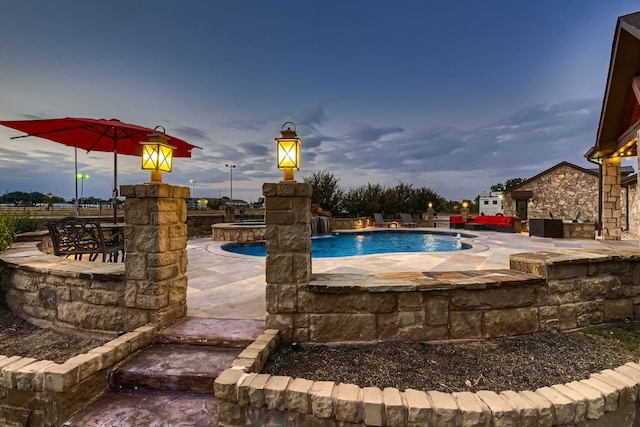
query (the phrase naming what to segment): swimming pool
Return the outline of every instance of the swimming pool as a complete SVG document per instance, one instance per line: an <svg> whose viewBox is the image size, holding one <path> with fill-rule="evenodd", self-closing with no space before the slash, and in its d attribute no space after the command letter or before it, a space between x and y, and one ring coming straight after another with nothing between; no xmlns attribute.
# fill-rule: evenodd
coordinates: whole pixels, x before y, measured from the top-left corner
<svg viewBox="0 0 640 427"><path fill-rule="evenodd" d="M462 243L456 235L447 233L401 230L337 233L328 236L316 237L312 238L312 257L321 258L353 256L389 253L414 252L434 252L457 251L471 248L470 245ZM266 251L264 242L254 242L252 243L231 243L222 245L223 250L244 255L259 256L265 256Z"/></svg>

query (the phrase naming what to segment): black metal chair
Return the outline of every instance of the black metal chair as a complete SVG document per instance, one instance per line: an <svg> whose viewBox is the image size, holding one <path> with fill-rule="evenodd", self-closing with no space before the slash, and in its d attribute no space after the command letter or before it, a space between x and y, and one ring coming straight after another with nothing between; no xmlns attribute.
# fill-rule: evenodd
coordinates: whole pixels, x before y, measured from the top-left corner
<svg viewBox="0 0 640 427"><path fill-rule="evenodd" d="M125 257L124 246L124 240L119 232L114 232L106 239L99 222L93 220L74 217L67 217L59 220L49 221L46 225L50 233L53 245L55 255L68 257L72 256L77 260L82 260L83 256L87 255L90 261L94 261L102 254L102 262L118 262L121 255L123 262Z"/></svg>

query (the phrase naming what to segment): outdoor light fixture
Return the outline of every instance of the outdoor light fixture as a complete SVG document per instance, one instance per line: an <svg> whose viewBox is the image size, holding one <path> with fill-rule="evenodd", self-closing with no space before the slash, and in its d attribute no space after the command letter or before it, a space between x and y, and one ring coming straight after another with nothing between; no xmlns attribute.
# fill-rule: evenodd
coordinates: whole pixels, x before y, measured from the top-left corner
<svg viewBox="0 0 640 427"><path fill-rule="evenodd" d="M462 205L464 209L467 209L468 207L468 202L464 201Z"/></svg>
<svg viewBox="0 0 640 427"><path fill-rule="evenodd" d="M162 183L162 172L171 172L172 168L173 147L167 144L167 139L165 129L161 126L157 126L149 137L149 141L141 142L143 144L142 161L142 170L151 170L151 183Z"/></svg>
<svg viewBox="0 0 640 427"><path fill-rule="evenodd" d="M432 209L433 205L433 204L432 202L428 202L428 208L431 209Z"/></svg>
<svg viewBox="0 0 640 427"><path fill-rule="evenodd" d="M283 124L281 131L282 137L280 138L275 138L277 145L277 162L278 168L284 172L284 181L294 181L294 170L300 170L300 148L302 145L302 141L297 137L295 124L291 122L287 122ZM288 124L293 126L293 130L289 127L285 128Z"/></svg>

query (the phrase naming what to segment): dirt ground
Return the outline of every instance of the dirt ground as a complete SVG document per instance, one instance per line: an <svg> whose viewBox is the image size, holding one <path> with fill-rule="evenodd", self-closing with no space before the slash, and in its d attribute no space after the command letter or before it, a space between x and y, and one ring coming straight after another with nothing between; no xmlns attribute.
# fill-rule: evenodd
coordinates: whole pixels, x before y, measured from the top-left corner
<svg viewBox="0 0 640 427"><path fill-rule="evenodd" d="M425 343L386 343L367 345L345 345L335 346L291 345L281 346L270 358L262 372L269 374L356 384L360 386L393 387L403 390L410 388L421 390L435 390L444 392L490 390L498 392L505 390L534 390L544 386L586 379L594 372L619 366L630 361L638 362L640 358L640 330L637 325L580 332L547 332L526 336L460 343L433 344Z"/></svg>
<svg viewBox="0 0 640 427"><path fill-rule="evenodd" d="M50 360L57 363L63 363L69 358L99 346L106 342L105 340L82 338L56 332L50 329L46 329L33 325L17 316L6 307L0 306L0 355L29 357L41 360Z"/></svg>

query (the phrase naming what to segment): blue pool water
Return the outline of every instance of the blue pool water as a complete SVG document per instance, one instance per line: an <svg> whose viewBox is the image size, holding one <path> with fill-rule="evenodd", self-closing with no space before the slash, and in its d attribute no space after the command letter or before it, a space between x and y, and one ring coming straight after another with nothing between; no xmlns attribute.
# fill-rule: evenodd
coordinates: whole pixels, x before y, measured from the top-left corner
<svg viewBox="0 0 640 427"><path fill-rule="evenodd" d="M312 257L321 258L405 252L432 252L455 251L468 249L472 246L461 243L455 235L440 233L430 233L426 232L393 230L393 231L360 232L354 233L337 233L330 236L314 237L312 241ZM246 255L259 256L265 256L266 252L264 242L257 242L253 243L231 243L222 245L222 249L227 251Z"/></svg>

